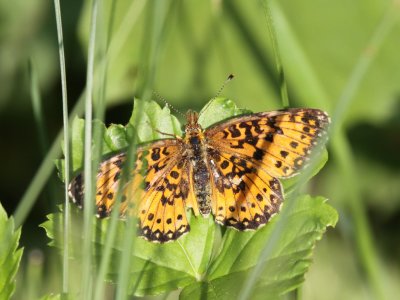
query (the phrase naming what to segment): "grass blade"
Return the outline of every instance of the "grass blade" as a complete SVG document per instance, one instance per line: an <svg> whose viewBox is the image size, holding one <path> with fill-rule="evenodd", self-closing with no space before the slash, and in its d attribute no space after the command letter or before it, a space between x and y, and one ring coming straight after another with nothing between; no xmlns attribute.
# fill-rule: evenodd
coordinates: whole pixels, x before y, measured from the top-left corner
<svg viewBox="0 0 400 300"><path fill-rule="evenodd" d="M354 221L355 233L355 241L361 263L366 273L376 299L385 299L385 278L384 273L381 269L377 252L374 245L372 233L364 206L362 204L361 192L359 187L354 180L357 176L356 168L349 143L341 126L351 103L377 53L383 45L385 38L397 22L397 18L398 10L395 3L391 4L377 26L353 70L341 95L338 100L333 116L332 128L331 132L332 136L332 149L337 159L339 167L343 176L343 183L349 194L349 207Z"/></svg>
<svg viewBox="0 0 400 300"><path fill-rule="evenodd" d="M91 10L91 19L88 52L87 75L86 81L87 89L85 100L85 134L84 157L84 180L85 184L84 203L84 226L83 231L84 239L82 251L83 251L83 282L82 291L85 299L92 299L92 274L91 245L90 241L93 234L92 226L93 210L94 210L92 201L93 191L93 181L94 181L92 169L92 122L94 74L94 60L95 56L96 34L99 0L93 0Z"/></svg>
<svg viewBox="0 0 400 300"><path fill-rule="evenodd" d="M68 186L70 179L70 160L69 137L68 107L67 93L66 70L65 65L64 44L62 26L62 21L60 4L59 0L54 0L55 11L57 31L59 49L60 69L61 74L62 96L63 120L63 129L65 165L64 170L64 195L65 199L64 203L65 207L64 212L64 235L63 237L65 246L63 250L63 260L62 293L68 293L69 273L69 266L68 261L69 253L68 248L69 226L70 219L69 212L69 205Z"/></svg>

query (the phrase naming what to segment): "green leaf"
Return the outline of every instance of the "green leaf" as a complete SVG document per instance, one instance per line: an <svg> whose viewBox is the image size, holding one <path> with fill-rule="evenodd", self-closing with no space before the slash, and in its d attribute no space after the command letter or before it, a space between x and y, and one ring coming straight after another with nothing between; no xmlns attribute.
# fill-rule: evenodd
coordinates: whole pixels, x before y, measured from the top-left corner
<svg viewBox="0 0 400 300"><path fill-rule="evenodd" d="M200 123L204 129L216 123L224 120L231 117L252 112L248 110L240 108L231 100L223 97L218 97L213 99L200 111L199 116L199 125Z"/></svg>
<svg viewBox="0 0 400 300"><path fill-rule="evenodd" d="M71 133L71 148L72 166L72 170L75 171L81 168L83 164L84 142L84 134L85 120L77 117L73 120L72 124Z"/></svg>
<svg viewBox="0 0 400 300"><path fill-rule="evenodd" d="M107 129L104 124L98 120L92 121L93 130L100 130L103 132L102 143L102 156L115 152L120 151L128 146L128 135L127 128L122 125L111 124ZM83 166L84 144L84 136L85 120L77 117L72 121L71 132L71 146L72 168L73 174L81 170ZM59 176L62 181L64 180L64 159L60 159L55 161ZM97 144L94 140L93 142L92 149ZM62 143L62 149L64 144Z"/></svg>
<svg viewBox="0 0 400 300"><path fill-rule="evenodd" d="M128 137L126 128L122 125L118 124L111 124L107 129L105 133L105 141L107 145L111 152L117 151L128 147Z"/></svg>
<svg viewBox="0 0 400 300"><path fill-rule="evenodd" d="M316 241L320 239L328 226L335 226L338 219L337 211L325 203L326 199L322 197L312 197L305 195L296 199L290 198L285 201L294 201L286 215L285 226L280 234L278 243L274 246L273 250L264 261L260 261L260 255L271 236L274 225L283 214L278 214L268 225L254 232L239 232L232 230L227 230L227 234L225 234L221 250L209 269L205 282L195 283L182 290L181 299L223 299L236 298L250 273L257 264L265 264L263 271L257 280L252 298L264 299L269 298L273 299L282 294L299 286L304 279L304 274L311 263L312 250ZM283 210L287 209L284 204Z"/></svg>
<svg viewBox="0 0 400 300"><path fill-rule="evenodd" d="M102 155L105 156L115 152L119 152L125 150L128 146L133 136L139 136L138 142L146 142L162 138L170 138L170 136L166 136L161 133L180 135L182 133L179 121L177 120L175 116L171 115L168 107L161 108L155 101L143 101L139 99L135 99L134 106L131 118L126 126L119 124L113 124L106 128L104 124L97 120L93 120L93 130L102 130L103 134L102 141ZM72 167L74 173L81 170L83 166L84 144L84 136L85 120L77 117L72 121L71 132L71 145ZM61 178L63 180L64 168L64 159L55 161ZM98 143L94 140L92 148Z"/></svg>
<svg viewBox="0 0 400 300"><path fill-rule="evenodd" d="M172 138L168 135L174 134L181 135L182 131L179 122L175 116L171 115L170 111L168 107L161 108L157 102L153 101L141 101L136 99L132 115L129 121L130 125L136 128L140 143L141 142L146 142L163 138ZM166 136L162 133L168 134Z"/></svg>
<svg viewBox="0 0 400 300"><path fill-rule="evenodd" d="M193 217L190 218L191 229L190 233L184 236L177 241L165 244L155 244L138 237L126 236L127 228L125 221L119 222L113 247L113 258L109 267L108 279L113 282L117 281L119 269L119 259L124 247L125 238L134 238L134 249L132 253L132 264L130 278L130 293L139 296L149 294L154 295L179 288L201 279L205 273L211 254L214 237L215 225L212 218ZM72 207L71 212L72 220L69 241L71 258L79 259L83 238L81 234L82 222L80 211ZM50 245L63 249L62 240L53 238L62 236L63 222L63 217L62 213L48 215L48 220L41 225L46 231L47 235L51 240ZM95 235L93 239L93 254L100 258L108 229L109 219L99 220L93 216L93 223Z"/></svg>
<svg viewBox="0 0 400 300"><path fill-rule="evenodd" d="M18 269L21 258L23 252L22 248L18 249L20 234L22 229L14 230L14 222L12 218L7 218L7 214L0 203L0 274L0 299L9 299L13 293L15 289L15 275Z"/></svg>

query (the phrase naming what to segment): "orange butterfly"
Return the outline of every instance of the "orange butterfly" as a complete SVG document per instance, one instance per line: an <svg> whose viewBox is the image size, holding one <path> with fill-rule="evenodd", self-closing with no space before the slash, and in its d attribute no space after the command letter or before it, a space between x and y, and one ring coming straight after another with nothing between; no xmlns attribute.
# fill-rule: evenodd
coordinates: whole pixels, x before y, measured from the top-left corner
<svg viewBox="0 0 400 300"><path fill-rule="evenodd" d="M325 134L329 123L329 116L319 109L287 109L239 116L203 129L198 123L198 114L193 111L187 111L187 123L184 136L155 141L138 147L136 163L133 167L131 180L122 189L123 196L119 214L124 217L132 206L139 219L139 235L150 241L162 243L175 240L190 230L186 215L186 208L191 207L196 217L199 213L205 218L212 212L217 223L241 230L256 229L267 223L271 216L279 211L283 198L282 186L279 179L294 176L309 158L312 150L321 136ZM96 198L97 214L100 218L109 216L115 202L123 165L126 160L126 153L121 153L110 158L101 163L97 176L96 189ZM69 192L74 202L82 208L84 188L82 175L77 175L70 184Z"/></svg>

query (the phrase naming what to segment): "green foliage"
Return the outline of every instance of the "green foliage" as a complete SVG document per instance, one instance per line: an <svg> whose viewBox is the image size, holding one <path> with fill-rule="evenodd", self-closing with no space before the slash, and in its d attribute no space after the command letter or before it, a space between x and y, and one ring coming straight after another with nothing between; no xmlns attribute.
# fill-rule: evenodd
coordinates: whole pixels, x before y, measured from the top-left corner
<svg viewBox="0 0 400 300"><path fill-rule="evenodd" d="M155 102L151 101L136 101L134 110L128 124L134 127L140 142L146 142L166 137L161 133L174 134L181 135L181 129L180 124L176 117L170 114L170 109L166 106L161 109L159 105Z"/></svg>
<svg viewBox="0 0 400 300"><path fill-rule="evenodd" d="M284 217L285 225L278 242L274 245L273 250L265 259L260 260L261 253L270 239L275 224L282 214L274 217L270 223L257 231L241 232L231 229L224 229L221 240L221 227L215 224L212 217L208 218L196 217L189 213L191 232L175 242L164 244L154 244L137 237L127 236L129 223L119 221L112 246L112 257L107 274L108 280L117 283L121 256L124 249L125 239L134 239L129 278L128 293L137 296L158 294L182 288L182 299L202 298L205 294L210 299L216 299L222 296L233 297L239 293L245 280L257 264L265 264L265 270L255 285L255 292L262 291L263 296L273 297L294 289L303 281L303 277L309 266L315 241L320 239L327 226L334 226L337 221L337 212L325 203L325 199L321 197L299 196L291 192L297 182L292 180L288 186L286 202L293 202L290 206L283 205L283 210L288 210ZM147 141L163 137L158 128L167 133L178 133L180 125L176 118L171 116L168 108L161 109L156 102L135 100L135 106L130 121L127 126L113 125L104 132L103 141L119 141L106 143L108 147L103 147L104 155L119 149L124 149L129 142L129 132L139 137L140 141ZM231 99L217 98L211 101L200 114L200 122L205 127L232 116L249 112L237 107ZM69 244L71 258L80 259L82 239L81 232L82 224L79 209L71 208L72 217ZM110 219L99 220L93 217L94 236L92 242L95 261L101 259L109 226ZM63 213L48 215L48 221L42 225L51 239L51 245L63 249L63 243L55 236L62 236ZM73 160L82 162L82 153L84 121L76 118L72 130L72 149L79 149L73 152ZM325 164L327 157L322 155L311 176Z"/></svg>
<svg viewBox="0 0 400 300"><path fill-rule="evenodd" d="M215 228L213 220L191 217L191 233L185 236L177 242L164 244L155 244L133 236L126 236L127 228L125 222L119 222L113 247L113 258L109 267L108 279L116 283L120 265L120 256L124 248L124 242L126 238L134 238L134 249L132 253L132 265L130 269L130 293L138 295L157 294L183 287L201 278L206 269L211 252ZM72 224L70 242L71 256L76 258L80 256L81 238L81 228L82 224L79 218L80 212L76 209L72 209ZM62 248L61 240L54 240L54 235L60 234L63 222L61 213L48 215L49 220L42 225L48 235L52 240L50 245ZM93 240L94 253L100 253L104 245L110 219L98 220L93 217L93 224L96 235Z"/></svg>
<svg viewBox="0 0 400 300"><path fill-rule="evenodd" d="M263 271L255 284L251 299L275 299L280 295L299 286L304 279L304 274L311 263L312 251L316 241L321 238L327 226L335 226L338 218L337 212L331 207L324 203L327 200L322 197L312 197L305 195L294 198L287 198L286 201L294 201L285 221L285 227L279 237L279 241L265 260L260 261L260 255L270 237L275 224L282 215L277 216L266 226L254 232L246 232L242 233L232 230L227 231L222 242L221 250L211 262L206 280L190 285L183 290L181 295L181 299L232 299L239 295L247 278L257 264L263 264Z"/></svg>
<svg viewBox="0 0 400 300"><path fill-rule="evenodd" d="M62 295L56 294L49 294L51 295L46 295L39 299L42 300L58 300L65 299L60 296Z"/></svg>
<svg viewBox="0 0 400 300"><path fill-rule="evenodd" d="M252 112L250 110L239 108L232 100L221 97L217 97L209 102L199 113L199 122L205 129L211 125L224 120L231 117Z"/></svg>
<svg viewBox="0 0 400 300"><path fill-rule="evenodd" d="M264 10L258 1L246 1L234 0L225 2L218 9L209 1L193 1L189 3L178 1L166 1L166 20L160 20L164 35L158 43L161 49L157 62L157 75L154 88L171 101L185 105L190 101L204 99L215 93L219 83L232 71L238 76L225 93L240 100L241 106L250 104L258 109L279 107L279 93L276 87L275 63L272 58L270 41L266 33ZM350 2L345 0L316 3L312 0L296 1L271 1L272 17L288 85L293 92L290 96L292 104L331 109L349 77L351 71L369 39L378 19L389 5L388 1L372 1L368 3L359 0ZM142 64L147 52L157 46L152 43L152 31L149 27L155 24L155 14L158 10L157 4L148 3L144 7L136 6L136 11L143 12L137 17L133 12L135 3L128 0L120 0L116 8L111 48L116 48L110 57L108 100L113 101L132 95L132 81L141 80L140 72L146 72L147 64ZM362 119L381 121L391 114L396 101L399 74L397 50L400 46L399 39L395 38L400 31L396 28L384 46L354 99L354 106L348 112L348 123L354 123ZM79 31L83 47L87 48L90 6L87 0L83 11ZM104 8L106 27L112 1L106 0ZM131 23L126 21L127 16L135 16ZM379 97L380 105L375 104ZM318 89L321 84L325 90ZM298 17L300 11L303 17Z"/></svg>
<svg viewBox="0 0 400 300"><path fill-rule="evenodd" d="M117 282L120 258L125 238L133 238L134 242L129 279L129 293L139 296L160 294L184 287L181 297L185 299L200 299L204 292L211 299L220 299L221 294L231 298L239 293L245 280L256 264L265 263L265 270L257 281L255 292L262 292L263 296L275 296L293 289L302 283L304 274L311 263L312 250L317 240L321 238L327 226L334 226L337 221L337 212L325 203L326 199L304 195L297 198L290 197L285 201L293 201L283 230L273 252L263 261L259 260L260 253L269 239L274 226L280 215L274 217L268 225L254 232L239 232L232 229L227 229L217 251L212 253L215 231L220 228L210 219L190 216L191 232L177 241L166 244L155 244L136 237L126 236L126 223L119 222L113 249L113 255L107 277L112 282ZM78 259L82 242L80 214L76 208L71 210L73 218L70 240L70 249L74 258ZM104 245L110 219L98 220L94 218L93 224L96 235L93 241L94 254L101 256L101 250ZM48 215L49 220L42 225L52 240L51 245L62 249L61 240L54 240L54 235L61 234L62 222L62 213Z"/></svg>
<svg viewBox="0 0 400 300"><path fill-rule="evenodd" d="M0 274L0 299L9 299L13 293L15 289L15 282L14 278L18 269L21 258L23 252L22 248L18 249L21 229L15 231L14 226L14 222L12 218L7 218L7 214L0 203Z"/></svg>

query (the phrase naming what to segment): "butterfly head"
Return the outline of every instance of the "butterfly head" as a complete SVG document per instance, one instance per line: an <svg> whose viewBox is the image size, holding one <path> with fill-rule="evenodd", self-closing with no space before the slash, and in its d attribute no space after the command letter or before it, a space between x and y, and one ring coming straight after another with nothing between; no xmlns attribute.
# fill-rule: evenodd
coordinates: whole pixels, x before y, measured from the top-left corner
<svg viewBox="0 0 400 300"><path fill-rule="evenodd" d="M199 116L197 112L192 110L190 110L186 113L187 123L185 127L185 132L186 136L195 136L200 135L203 131L202 127L200 126L198 122L198 118Z"/></svg>

